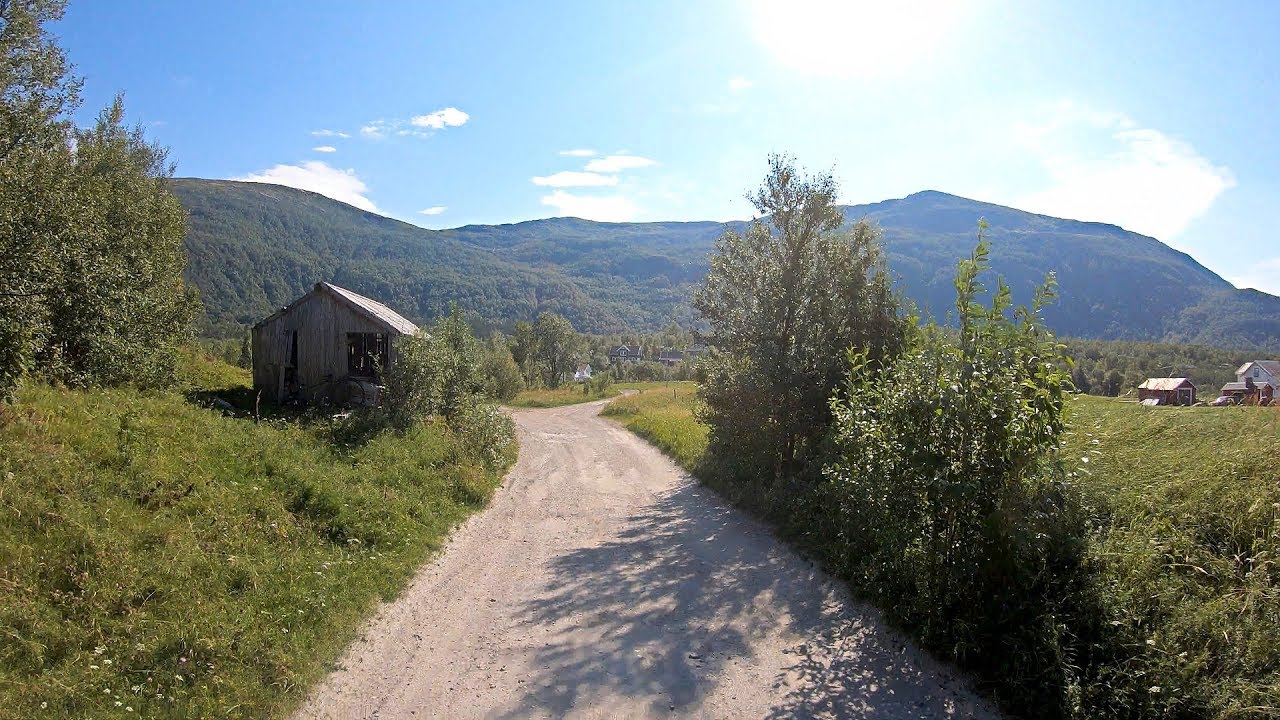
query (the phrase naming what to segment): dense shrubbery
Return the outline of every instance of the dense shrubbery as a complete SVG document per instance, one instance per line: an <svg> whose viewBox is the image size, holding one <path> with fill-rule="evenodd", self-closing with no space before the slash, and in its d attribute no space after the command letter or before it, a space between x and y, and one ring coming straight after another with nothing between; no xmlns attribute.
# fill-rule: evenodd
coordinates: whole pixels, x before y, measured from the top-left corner
<svg viewBox="0 0 1280 720"><path fill-rule="evenodd" d="M387 393L380 411L392 425L405 429L433 416L441 417L464 438L466 446L479 449L485 455L478 457L491 467L514 443L514 428L509 418L504 417L493 404L489 389L494 381L485 374L485 348L474 336L456 306L451 313L418 335L397 339L395 361L387 374Z"/></svg>
<svg viewBox="0 0 1280 720"><path fill-rule="evenodd" d="M118 97L90 129L76 129L68 117L79 106L79 80L69 75L69 64L43 26L62 17L63 3L56 0L0 3L0 127L0 323L0 400L9 395L20 377L35 370L54 381L80 386L128 383L152 388L174 382L178 349L187 338L197 303L184 287L184 212L166 185L172 170L164 150L147 142L141 131L124 128L122 103Z"/></svg>
<svg viewBox="0 0 1280 720"><path fill-rule="evenodd" d="M1068 379L1059 366L1059 349L1039 323L1038 311L1049 290L1047 285L1032 307L1011 313L1010 291L1001 283L989 307L974 302L983 291L976 278L985 266L987 248L983 242L956 275L959 330L953 334L931 325L916 334L906 350L877 372L869 372L864 356L854 355L845 392L835 401L834 460L825 468L826 482L805 514L821 520L813 540L835 568L931 646L998 681L1000 698L1014 707L1042 708L1041 718L1055 715L1051 708L1064 706L1072 650L1059 627L1081 579L1085 530L1078 510L1056 464Z"/></svg>

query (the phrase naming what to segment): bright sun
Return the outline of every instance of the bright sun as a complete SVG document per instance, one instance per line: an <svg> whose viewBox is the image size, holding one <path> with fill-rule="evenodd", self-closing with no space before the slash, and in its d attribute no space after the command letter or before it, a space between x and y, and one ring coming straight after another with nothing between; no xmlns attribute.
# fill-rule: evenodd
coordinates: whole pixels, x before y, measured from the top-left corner
<svg viewBox="0 0 1280 720"><path fill-rule="evenodd" d="M784 64L807 73L843 77L884 75L930 55L953 27L962 4L956 0L881 0L874 2L858 0L756 0L752 9L756 38Z"/></svg>

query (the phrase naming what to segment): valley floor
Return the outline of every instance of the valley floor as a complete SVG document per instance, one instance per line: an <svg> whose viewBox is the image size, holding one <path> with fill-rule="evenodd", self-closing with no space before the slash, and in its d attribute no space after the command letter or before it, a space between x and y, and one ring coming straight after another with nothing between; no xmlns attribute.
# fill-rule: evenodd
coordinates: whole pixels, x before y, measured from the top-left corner
<svg viewBox="0 0 1280 720"><path fill-rule="evenodd" d="M777 541L766 527L733 509L638 437L599 416L600 402L545 410L516 410L521 456L488 510L468 521L454 536L443 555L420 571L410 588L366 625L362 636L296 714L296 718L449 717L848 717L977 718L998 716L958 675L887 626L876 610L852 599L843 586Z"/></svg>

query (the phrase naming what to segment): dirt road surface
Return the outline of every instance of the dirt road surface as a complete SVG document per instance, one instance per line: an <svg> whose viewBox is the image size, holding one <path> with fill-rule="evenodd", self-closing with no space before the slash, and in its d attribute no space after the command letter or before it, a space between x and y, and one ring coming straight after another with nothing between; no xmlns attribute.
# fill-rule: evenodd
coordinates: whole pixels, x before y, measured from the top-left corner
<svg viewBox="0 0 1280 720"><path fill-rule="evenodd" d="M650 717L755 718L996 718L996 712L974 696L963 679L887 627L876 611L854 600L834 581L773 538L764 526L726 505L644 441L598 415L601 402L547 410L516 411L521 455L490 508L463 524L440 557L423 568L403 595L380 610L329 676L298 711L295 718L627 718Z"/></svg>

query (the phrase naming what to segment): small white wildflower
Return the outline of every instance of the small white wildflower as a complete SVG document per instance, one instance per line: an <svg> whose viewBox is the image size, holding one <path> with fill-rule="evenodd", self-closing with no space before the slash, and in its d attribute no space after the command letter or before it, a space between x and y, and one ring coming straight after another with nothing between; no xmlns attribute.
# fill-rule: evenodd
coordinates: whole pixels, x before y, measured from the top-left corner
<svg viewBox="0 0 1280 720"><path fill-rule="evenodd" d="M92 670L96 670L100 669L98 665L94 665L92 664L88 667Z"/></svg>
<svg viewBox="0 0 1280 720"><path fill-rule="evenodd" d="M1148 689L1150 693L1155 694L1162 692L1162 686L1152 686Z"/></svg>
<svg viewBox="0 0 1280 720"><path fill-rule="evenodd" d="M108 666L112 665L112 661L109 659L105 659L102 661L104 665Z"/></svg>
<svg viewBox="0 0 1280 720"><path fill-rule="evenodd" d="M123 703L124 702L116 700L114 704L116 707L120 707L123 706Z"/></svg>
<svg viewBox="0 0 1280 720"><path fill-rule="evenodd" d="M1148 646L1155 646L1156 642L1154 639L1149 639L1145 641Z"/></svg>
<svg viewBox="0 0 1280 720"><path fill-rule="evenodd" d="M41 702L41 706L40 704L41 709L47 709L48 705L48 703L46 702Z"/></svg>
<svg viewBox="0 0 1280 720"><path fill-rule="evenodd" d="M132 713L133 712L133 708L130 706L126 706L125 708L126 712Z"/></svg>
<svg viewBox="0 0 1280 720"><path fill-rule="evenodd" d="M1082 462L1087 464L1090 460L1089 456L1084 456L1081 458Z"/></svg>
<svg viewBox="0 0 1280 720"><path fill-rule="evenodd" d="M102 655L105 651L105 646L97 646L94 650L94 655Z"/></svg>

